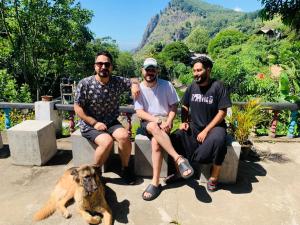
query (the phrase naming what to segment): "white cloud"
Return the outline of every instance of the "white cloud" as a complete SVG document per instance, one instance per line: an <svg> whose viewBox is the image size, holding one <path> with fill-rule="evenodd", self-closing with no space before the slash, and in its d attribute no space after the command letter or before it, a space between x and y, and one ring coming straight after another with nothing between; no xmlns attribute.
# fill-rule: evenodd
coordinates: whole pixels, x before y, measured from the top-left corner
<svg viewBox="0 0 300 225"><path fill-rule="evenodd" d="M239 7L235 7L234 10L235 11L239 12L243 12L243 10Z"/></svg>

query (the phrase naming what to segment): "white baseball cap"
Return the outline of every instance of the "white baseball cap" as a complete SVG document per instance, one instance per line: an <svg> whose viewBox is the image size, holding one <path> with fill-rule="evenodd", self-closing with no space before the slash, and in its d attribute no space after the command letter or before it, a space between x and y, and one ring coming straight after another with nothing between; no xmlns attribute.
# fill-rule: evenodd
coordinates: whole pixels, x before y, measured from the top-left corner
<svg viewBox="0 0 300 225"><path fill-rule="evenodd" d="M154 68L158 67L157 61L153 58L146 58L143 64L143 68L146 69L149 67L156 67Z"/></svg>

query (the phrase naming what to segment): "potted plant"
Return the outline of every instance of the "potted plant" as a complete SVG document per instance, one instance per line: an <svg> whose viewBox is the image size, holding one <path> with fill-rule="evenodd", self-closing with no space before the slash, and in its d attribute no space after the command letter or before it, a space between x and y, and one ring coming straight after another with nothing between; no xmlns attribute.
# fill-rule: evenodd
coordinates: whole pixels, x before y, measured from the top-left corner
<svg viewBox="0 0 300 225"><path fill-rule="evenodd" d="M236 141L238 141L241 146L241 158L246 157L251 149L251 142L249 141L249 137L251 133L258 123L262 122L263 118L262 111L262 106L258 103L260 103L260 99L252 99L247 102L244 106L238 106L234 105L231 109L232 112L226 117L226 121L228 125L229 129L229 133L233 136Z"/></svg>
<svg viewBox="0 0 300 225"><path fill-rule="evenodd" d="M280 97L279 102L281 102L300 103L300 93L299 72L297 72L295 65L291 61L290 66L284 65L280 65L283 69L283 71L281 71L279 83L279 87ZM293 110L295 111L291 111L290 118L290 122L288 130L287 137L292 138L294 137L297 132L297 130L298 110Z"/></svg>
<svg viewBox="0 0 300 225"><path fill-rule="evenodd" d="M42 101L52 101L53 97L54 96L47 95L43 95L42 97L41 95Z"/></svg>

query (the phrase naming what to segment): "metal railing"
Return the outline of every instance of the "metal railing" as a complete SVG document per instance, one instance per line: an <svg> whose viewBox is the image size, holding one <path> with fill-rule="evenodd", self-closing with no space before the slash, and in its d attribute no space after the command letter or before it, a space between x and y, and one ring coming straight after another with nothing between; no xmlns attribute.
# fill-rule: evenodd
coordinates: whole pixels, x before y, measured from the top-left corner
<svg viewBox="0 0 300 225"><path fill-rule="evenodd" d="M266 110L273 110L273 118L271 122L270 131L269 135L272 137L276 137L276 129L278 121L278 117L281 110L291 110L291 119L289 127L289 130L287 135L291 137L295 127L295 123L297 123L298 113L299 108L300 110L300 103L280 103L267 102L259 104ZM4 110L5 120L5 125L6 129L10 128L10 111L13 109L30 109L34 110L34 103L18 103L0 102L0 109ZM62 104L55 100L54 107L57 110L70 112L69 121L70 119L70 124L69 124L71 133L74 129L75 124L74 121L74 108L73 104ZM120 113L127 117L127 121L129 125L129 129L131 132L131 117L135 112L133 106L120 106ZM242 106L246 104L246 102L233 102L233 105ZM179 114L181 109L178 109Z"/></svg>

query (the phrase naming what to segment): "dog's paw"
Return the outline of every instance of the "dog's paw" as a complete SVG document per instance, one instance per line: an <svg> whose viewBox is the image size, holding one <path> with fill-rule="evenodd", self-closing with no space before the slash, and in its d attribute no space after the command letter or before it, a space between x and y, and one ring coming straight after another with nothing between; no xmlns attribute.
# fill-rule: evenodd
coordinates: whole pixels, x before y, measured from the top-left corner
<svg viewBox="0 0 300 225"><path fill-rule="evenodd" d="M67 211L63 213L63 217L67 219L71 217L73 215Z"/></svg>
<svg viewBox="0 0 300 225"><path fill-rule="evenodd" d="M101 223L101 217L99 216L93 216L89 222L89 223L93 224L97 224Z"/></svg>

